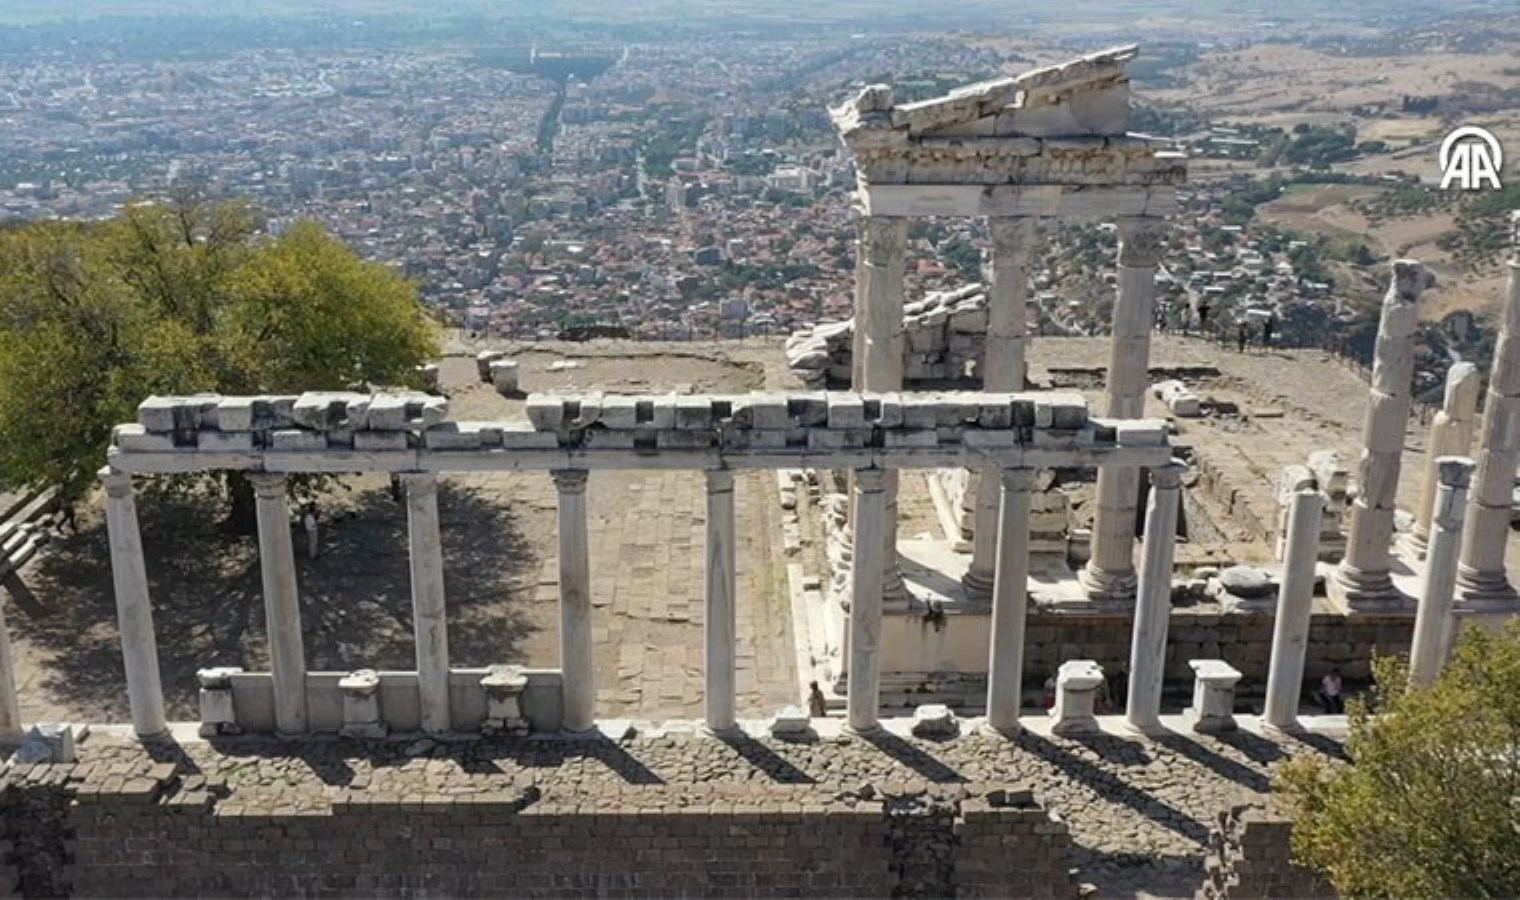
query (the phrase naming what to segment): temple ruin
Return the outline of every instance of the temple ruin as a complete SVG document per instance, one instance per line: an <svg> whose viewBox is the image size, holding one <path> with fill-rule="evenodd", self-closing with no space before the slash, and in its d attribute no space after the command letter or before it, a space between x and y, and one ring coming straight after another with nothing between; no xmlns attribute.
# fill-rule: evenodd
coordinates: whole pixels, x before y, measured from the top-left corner
<svg viewBox="0 0 1520 900"><path fill-rule="evenodd" d="M442 392L150 397L114 433L101 476L131 729L79 724L21 722L9 635L0 617L0 735L30 755L0 782L0 843L50 841L80 893L503 891L777 893L955 892L993 896L1024 877L1036 896L1075 896L1070 854L1101 873L1126 851L1101 843L1107 820L1079 820L1079 849L1061 815L1109 792L1131 817L1172 891L1207 851L1214 897L1229 882L1292 895L1322 889L1286 862L1287 823L1277 812L1234 801L1241 789L1265 794L1269 764L1296 753L1334 752L1346 719L1304 710L1305 685L1335 666L1363 678L1372 651L1410 651L1413 676L1427 682L1442 668L1456 624L1520 612L1504 561L1520 432L1520 219L1517 215L1500 339L1480 418L1475 368L1453 365L1422 466L1423 493L1406 529L1397 520L1418 303L1435 279L1414 259L1392 263L1358 459L1326 447L1284 466L1257 502L1186 440L1206 404L1191 373L1151 366L1154 286L1186 160L1129 131L1128 46L907 104L871 85L831 112L859 175L854 321L821 325L787 342L788 365L802 388L746 393L529 393L523 420L455 420ZM589 505L601 472L672 472L702 485L702 722L631 723L600 710ZM139 479L206 472L244 472L254 486L268 671L209 665L198 672L199 722L170 721L136 497ZM404 503L414 667L309 669L288 492L292 475L394 474ZM558 665L452 663L438 483L461 473L549 473L556 502ZM1027 311L1030 258L1043 222L1114 222L1120 245L1107 365L1090 368L1101 411L1069 385L1034 383ZM784 576L797 682L794 703L756 715L738 704L736 612L753 601L739 586L736 474L770 472L790 558ZM992 244L988 284L906 301L903 273L908 222L920 216L985 217ZM1206 566L1189 556L1182 520L1211 491L1273 552L1273 564ZM926 471L943 533L899 540L899 479ZM243 851L269 823L308 853L274 875ZM520 399L523 368L501 350L478 356L478 381ZM1056 473L1093 482L1092 527L1077 527ZM108 849L136 824L173 836L120 863ZM390 856L428 855L426 876L376 874ZM173 885L126 877L157 864L177 872ZM35 889L67 893L39 869L19 876ZM241 753L295 758L297 763L244 762ZM638 855L608 849L654 836ZM324 845L306 816L341 836ZM806 712L816 682L824 716ZM366 881L334 871L363 863ZM1048 712L1030 701L1048 687Z"/></svg>

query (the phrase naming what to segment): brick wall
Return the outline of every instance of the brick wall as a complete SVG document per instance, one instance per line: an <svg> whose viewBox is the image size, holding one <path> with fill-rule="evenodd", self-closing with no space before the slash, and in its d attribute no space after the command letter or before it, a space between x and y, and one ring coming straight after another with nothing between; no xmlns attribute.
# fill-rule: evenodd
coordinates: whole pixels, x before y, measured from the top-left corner
<svg viewBox="0 0 1520 900"><path fill-rule="evenodd" d="M154 778L130 777L92 784L68 783L70 766L42 766L9 774L0 788L0 845L25 832L19 884L25 896L392 896L484 894L518 896L928 896L1075 897L1077 888L1069 872L1071 839L1026 791L956 786L895 786L854 795L812 784L761 789L740 800L707 798L664 786L646 786L591 804L570 805L544 800L532 786L456 796L443 793L373 796L348 786L332 786L324 799L296 795L255 808L241 804L237 793L167 767Z"/></svg>

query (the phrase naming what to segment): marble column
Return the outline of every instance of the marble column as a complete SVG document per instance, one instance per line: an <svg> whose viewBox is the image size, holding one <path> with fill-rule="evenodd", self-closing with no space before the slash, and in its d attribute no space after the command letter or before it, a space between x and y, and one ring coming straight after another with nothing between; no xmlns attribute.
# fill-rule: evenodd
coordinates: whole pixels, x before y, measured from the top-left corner
<svg viewBox="0 0 1520 900"><path fill-rule="evenodd" d="M561 654L564 731L585 732L595 727L595 696L594 657L591 624L591 582L589 562L589 541L586 499L587 471L558 470L551 472L558 494L558 504Z"/></svg>
<svg viewBox="0 0 1520 900"><path fill-rule="evenodd" d="M3 604L0 604L0 744L14 743L22 737L22 725L14 669L14 658L8 628L4 614Z"/></svg>
<svg viewBox="0 0 1520 900"><path fill-rule="evenodd" d="M135 733L142 739L165 735L167 729L156 641L131 475L103 469L100 474L106 491L106 511L113 580L129 701Z"/></svg>
<svg viewBox="0 0 1520 900"><path fill-rule="evenodd" d="M437 500L437 475L427 474L403 474L407 497L409 547L416 658L422 731L443 734L451 729L449 693L449 659L447 639L446 606L442 551Z"/></svg>
<svg viewBox="0 0 1520 900"><path fill-rule="evenodd" d="M1300 489L1293 494L1288 511L1283 574L1279 588L1265 702L1264 717L1267 725L1286 729L1296 724L1302 687L1312 612L1314 583L1325 497L1313 489Z"/></svg>
<svg viewBox="0 0 1520 900"><path fill-rule="evenodd" d="M1436 462L1438 486L1434 503L1425 569L1422 576L1410 657L1410 681L1412 687L1425 688L1434 683L1447 658L1454 629L1452 607L1467 492L1474 468L1472 459L1447 455Z"/></svg>
<svg viewBox="0 0 1520 900"><path fill-rule="evenodd" d="M1476 469L1465 518L1457 582L1458 609L1477 612L1520 612L1520 597L1511 583L1505 567L1505 553L1510 524L1515 473L1520 464L1520 209L1512 213L1512 247L1504 302L1500 314L1500 327L1488 386L1476 458Z"/></svg>
<svg viewBox="0 0 1520 900"><path fill-rule="evenodd" d="M734 474L728 470L710 470L705 473L707 492L705 663L705 688L706 724L713 732L733 729L736 722L736 550Z"/></svg>
<svg viewBox="0 0 1520 900"><path fill-rule="evenodd" d="M904 374L904 265L908 219L897 217L866 216L860 220L855 302L856 308L856 347L861 351L852 388L858 392L889 392L902 390ZM882 537L885 549L882 591L898 597L904 591L896 556L897 471L883 472L887 516Z"/></svg>
<svg viewBox="0 0 1520 900"><path fill-rule="evenodd" d="M1430 428L1424 464L1424 478L1421 498L1415 512L1415 523L1406 541L1406 548L1420 559L1425 555L1431 527L1431 521L1438 485L1438 459L1448 456L1466 456L1470 453L1481 385L1481 379L1475 365L1465 362L1455 363L1448 371L1442 409L1435 415Z"/></svg>
<svg viewBox="0 0 1520 900"><path fill-rule="evenodd" d="M1106 417L1129 419L1142 417L1149 383L1148 369L1151 331L1154 323L1155 272L1162 252L1163 220L1152 217L1121 217L1118 222L1119 242L1118 289L1113 311L1112 334L1105 392ZM1139 470L1133 467L1103 466L1098 470L1090 558L1079 578L1090 600L1127 601L1135 596L1134 529L1139 492Z"/></svg>
<svg viewBox="0 0 1520 900"><path fill-rule="evenodd" d="M884 535L888 510L885 493L884 471L877 469L858 469L854 471L855 547L851 563L851 592L849 666L847 701L847 723L853 731L870 731L878 727L879 706L880 642L885 546Z"/></svg>
<svg viewBox="0 0 1520 900"><path fill-rule="evenodd" d="M1022 690L1022 677L1027 611L1027 586L1029 563L1030 492L1034 478L1033 470L1015 469L1002 472L992 613L988 676L987 721L991 728L1006 735L1018 732Z"/></svg>
<svg viewBox="0 0 1520 900"><path fill-rule="evenodd" d="M1327 583L1328 592L1354 610L1375 610L1399 606L1404 600L1391 581L1391 546L1396 508L1396 492L1410 409L1415 350L1413 338L1418 322L1417 299L1434 284L1434 275L1418 261L1403 259L1393 262L1393 276L1383 302L1374 355L1374 363L1359 471L1358 493L1351 506L1346 555Z"/></svg>
<svg viewBox="0 0 1520 900"><path fill-rule="evenodd" d="M1035 220L1028 218L994 217L988 223L992 241L991 278L987 297L988 321L982 365L982 389L987 392L1014 392L1024 390L1027 367L1027 268L1035 237ZM1001 490L997 469L983 471L978 481L972 559L963 581L969 597L987 597L993 589L995 555L999 546L997 528Z"/></svg>
<svg viewBox="0 0 1520 900"><path fill-rule="evenodd" d="M1186 467L1176 460L1151 470L1151 489L1146 514L1132 638L1126 717L1132 728L1143 731L1158 728L1163 684L1170 612L1177 521L1181 496L1181 476Z"/></svg>
<svg viewBox="0 0 1520 900"><path fill-rule="evenodd" d="M286 736L307 732L306 667L299 595L287 497L287 477L280 474L258 473L249 475L255 492L260 561L267 636L273 685L276 731Z"/></svg>

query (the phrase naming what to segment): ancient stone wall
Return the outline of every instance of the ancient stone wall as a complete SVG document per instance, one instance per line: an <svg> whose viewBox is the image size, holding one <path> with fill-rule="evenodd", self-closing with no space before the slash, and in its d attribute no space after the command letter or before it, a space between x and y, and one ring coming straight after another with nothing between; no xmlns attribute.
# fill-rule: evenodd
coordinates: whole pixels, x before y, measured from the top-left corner
<svg viewBox="0 0 1520 900"><path fill-rule="evenodd" d="M1273 616L1265 612L1221 614L1217 606L1172 609L1165 663L1166 692L1175 705L1191 696L1194 674L1187 663L1196 659L1223 659L1244 675L1236 690L1242 708L1257 708L1266 688L1272 640ZM1069 659L1091 659L1101 664L1109 680L1109 694L1118 704L1124 693L1117 683L1129 666L1133 623L1129 615L1102 613L1068 613L1033 610L1028 615L1023 673L1027 705L1042 683ZM1355 616L1315 615L1312 620L1305 673L1305 696L1333 666L1353 683L1370 679L1373 654L1391 655L1409 652L1413 615L1388 614ZM980 710L987 689L983 652L959 671L883 671L882 702L889 707L912 708L928 694L955 708ZM953 617L947 627L974 627L956 620L976 618L969 615Z"/></svg>
<svg viewBox="0 0 1520 900"><path fill-rule="evenodd" d="M1333 898L1337 896L1333 888L1314 872L1291 862L1291 821L1284 815L1262 805L1248 804L1221 813L1210 834L1210 852L1206 862L1206 880L1199 893L1200 899L1211 900L1287 897L1301 898Z"/></svg>
<svg viewBox="0 0 1520 900"><path fill-rule="evenodd" d="M90 772L81 783L73 765L12 768L0 789L3 837L12 848L3 865L19 866L19 889L24 896L411 896L415 895L610 896L1075 896L1068 831L1022 790L886 787L841 794L812 785L780 786L741 795L650 787L600 804L551 803L532 786L466 794L425 791L404 795L371 793L353 785L332 785L325 806L292 795L285 804L242 805L226 785L166 762L147 775Z"/></svg>

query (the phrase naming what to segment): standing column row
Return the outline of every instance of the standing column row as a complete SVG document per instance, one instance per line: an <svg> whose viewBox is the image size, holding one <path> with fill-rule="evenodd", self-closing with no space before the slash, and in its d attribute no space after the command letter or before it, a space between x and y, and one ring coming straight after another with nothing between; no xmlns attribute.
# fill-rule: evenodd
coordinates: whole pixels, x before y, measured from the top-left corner
<svg viewBox="0 0 1520 900"><path fill-rule="evenodd" d="M1505 552L1512 510L1515 473L1520 463L1520 209L1512 213L1512 243L1500 328L1486 397L1474 477L1463 530L1457 586L1460 607L1472 610L1515 611L1520 600L1506 573Z"/></svg>
<svg viewBox="0 0 1520 900"><path fill-rule="evenodd" d="M1142 417L1147 389L1150 339L1154 318L1155 273L1162 252L1163 220L1153 217L1123 217L1119 219L1118 289L1113 311L1112 334L1105 395L1107 417L1129 419ZM1104 466L1099 468L1089 561L1079 578L1090 600L1126 600L1134 597L1136 585L1134 565L1134 533L1139 492L1139 470L1133 467Z"/></svg>
<svg viewBox="0 0 1520 900"><path fill-rule="evenodd" d="M987 297L988 323L981 369L983 390L987 392L1014 392L1024 389L1027 369L1027 269L1034 242L1036 227L1035 219L997 217L989 220L992 247L991 280ZM985 597L993 590L995 555L1000 544L997 532L1001 491L997 469L982 471L977 486L972 558L963 582L969 595Z"/></svg>

